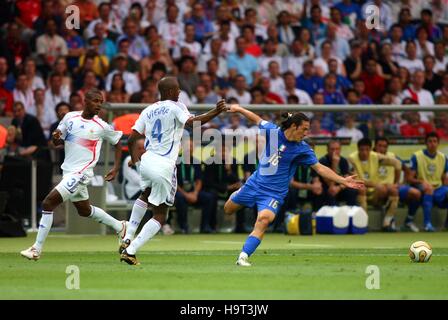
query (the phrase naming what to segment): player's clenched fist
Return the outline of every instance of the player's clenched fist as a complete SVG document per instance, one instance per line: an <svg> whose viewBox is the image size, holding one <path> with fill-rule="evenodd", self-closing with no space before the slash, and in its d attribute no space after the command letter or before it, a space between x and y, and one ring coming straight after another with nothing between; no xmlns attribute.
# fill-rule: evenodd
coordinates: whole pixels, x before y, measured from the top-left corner
<svg viewBox="0 0 448 320"><path fill-rule="evenodd" d="M225 100L223 99L221 100L216 104L216 108L220 113L227 110L227 106Z"/></svg>
<svg viewBox="0 0 448 320"><path fill-rule="evenodd" d="M52 138L55 140L57 140L61 139L62 132L58 129L56 129L52 134Z"/></svg>

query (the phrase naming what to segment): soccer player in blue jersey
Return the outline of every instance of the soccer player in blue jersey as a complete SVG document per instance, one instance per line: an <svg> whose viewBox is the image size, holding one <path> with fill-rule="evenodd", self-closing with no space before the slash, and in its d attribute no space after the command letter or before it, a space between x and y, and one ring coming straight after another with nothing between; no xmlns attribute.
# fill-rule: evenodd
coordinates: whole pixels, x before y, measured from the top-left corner
<svg viewBox="0 0 448 320"><path fill-rule="evenodd" d="M310 122L307 116L302 113L287 113L280 127L264 120L254 113L238 105L231 105L228 112L240 113L249 120L259 126L261 133L266 135L266 146L261 157L257 170L252 174L243 187L232 194L224 206L225 214L233 214L245 206L250 207L257 206L258 216L253 230L247 239L237 260L237 265L244 266L250 266L248 259L260 244L266 230L279 211L288 192L288 188L292 177L298 165L309 165L322 177L349 188L360 189L364 187L363 181L355 179L355 176L342 177L324 165L320 164L312 148L303 140L309 132Z"/></svg>

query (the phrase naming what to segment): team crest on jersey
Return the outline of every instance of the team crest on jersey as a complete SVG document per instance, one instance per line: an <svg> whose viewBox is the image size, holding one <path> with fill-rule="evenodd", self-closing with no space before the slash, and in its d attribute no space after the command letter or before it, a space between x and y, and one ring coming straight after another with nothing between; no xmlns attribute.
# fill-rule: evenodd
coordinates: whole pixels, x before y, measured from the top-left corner
<svg viewBox="0 0 448 320"><path fill-rule="evenodd" d="M435 174L436 170L436 165L432 163L430 163L429 165L428 163L427 169L430 175L431 175Z"/></svg>
<svg viewBox="0 0 448 320"><path fill-rule="evenodd" d="M380 166L378 170L378 173L381 177L382 175L382 177L387 175L387 168L384 166Z"/></svg>

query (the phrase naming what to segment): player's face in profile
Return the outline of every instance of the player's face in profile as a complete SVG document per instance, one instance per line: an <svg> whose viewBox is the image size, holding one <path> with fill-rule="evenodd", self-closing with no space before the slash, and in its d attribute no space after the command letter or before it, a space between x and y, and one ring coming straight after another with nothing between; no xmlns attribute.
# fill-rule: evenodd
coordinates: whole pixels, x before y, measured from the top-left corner
<svg viewBox="0 0 448 320"><path fill-rule="evenodd" d="M375 149L378 153L385 154L387 153L388 145L386 141L378 141L375 146Z"/></svg>
<svg viewBox="0 0 448 320"><path fill-rule="evenodd" d="M371 148L372 147L366 146L360 146L358 150L360 160L368 160L370 154Z"/></svg>
<svg viewBox="0 0 448 320"><path fill-rule="evenodd" d="M439 143L438 139L435 137L431 137L427 140L426 145L429 152L434 153L437 151Z"/></svg>
<svg viewBox="0 0 448 320"><path fill-rule="evenodd" d="M301 125L297 127L295 131L295 135L294 140L299 141L303 140L308 134L309 132L310 127L310 123L308 121L304 121Z"/></svg>
<svg viewBox="0 0 448 320"><path fill-rule="evenodd" d="M90 97L86 97L86 101L85 99L86 105L86 109L90 112L96 115L98 115L101 110L101 106L104 101L102 96L100 95L94 95Z"/></svg>

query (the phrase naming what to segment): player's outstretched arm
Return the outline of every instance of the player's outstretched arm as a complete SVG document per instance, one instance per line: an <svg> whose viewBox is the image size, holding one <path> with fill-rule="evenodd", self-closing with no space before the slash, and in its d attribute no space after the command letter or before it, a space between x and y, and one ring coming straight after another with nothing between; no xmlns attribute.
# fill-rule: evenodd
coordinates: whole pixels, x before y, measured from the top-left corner
<svg viewBox="0 0 448 320"><path fill-rule="evenodd" d="M364 181L356 179L356 175L345 177L343 177L335 173L334 171L318 162L318 163L315 164L311 166L318 174L324 178L328 179L349 188L356 189L360 189L364 188Z"/></svg>
<svg viewBox="0 0 448 320"><path fill-rule="evenodd" d="M113 167L108 173L105 177L106 182L107 181L111 181L115 178L119 171L120 170L122 153L122 146L120 141L114 146L115 148L114 165Z"/></svg>
<svg viewBox="0 0 448 320"><path fill-rule="evenodd" d="M215 108L203 114L193 117L189 118L185 124L185 126L190 127L192 127L194 122L198 122L202 125L206 123L212 119L217 116L222 112L226 110L227 110L227 106L225 102L226 101L222 99L217 103Z"/></svg>
<svg viewBox="0 0 448 320"><path fill-rule="evenodd" d="M137 164L140 160L140 156L138 151L136 147L136 142L140 137L144 137L144 136L135 130L132 130L132 132L128 139L128 144L129 152L131 156L131 159L132 163L128 165L133 165Z"/></svg>
<svg viewBox="0 0 448 320"><path fill-rule="evenodd" d="M263 119L259 116L251 111L248 110L244 108L237 104L233 104L229 106L228 112L233 113L239 113L243 115L246 118L257 125L259 125Z"/></svg>

